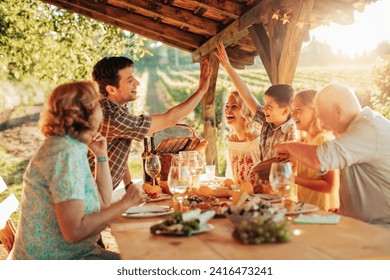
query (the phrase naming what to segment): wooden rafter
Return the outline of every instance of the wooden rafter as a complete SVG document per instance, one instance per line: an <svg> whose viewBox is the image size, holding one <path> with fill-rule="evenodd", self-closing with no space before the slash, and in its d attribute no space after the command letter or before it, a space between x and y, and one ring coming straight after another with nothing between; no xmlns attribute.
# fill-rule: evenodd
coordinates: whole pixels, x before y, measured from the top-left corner
<svg viewBox="0 0 390 280"><path fill-rule="evenodd" d="M72 10L78 13L122 28L164 43L171 45L183 46L184 50L194 49L201 44L204 39L199 35L192 34L182 31L177 28L166 26L163 27L152 20L142 16L134 14L130 14L122 9L113 6L87 1L74 1L70 2L63 0L45 0L45 2L68 10Z"/></svg>
<svg viewBox="0 0 390 280"><path fill-rule="evenodd" d="M190 5L196 5L196 6L213 12L230 18L237 19L243 13L242 6L234 3L233 2L227 3L227 1L204 0L203 0L180 0L177 2L182 2L187 4Z"/></svg>
<svg viewBox="0 0 390 280"><path fill-rule="evenodd" d="M131 8L136 10L134 11L139 11L143 14L147 14L151 16L156 16L168 20L174 24L178 26L182 26L192 30L196 33L214 36L218 31L218 24L214 21L196 15L189 11L161 4L154 0L109 0L107 3L117 7L121 7L126 9Z"/></svg>
<svg viewBox="0 0 390 280"><path fill-rule="evenodd" d="M212 51L215 47L218 40L220 40L227 46L236 41L249 34L248 28L254 24L263 22L267 22L270 11L271 13L270 7L272 7L273 0L263 0L254 6L244 14L240 18L236 20L202 45L192 53L193 57L193 61L199 61L201 57L207 54ZM279 7L285 9L290 8L294 6L295 1L291 0L282 2Z"/></svg>

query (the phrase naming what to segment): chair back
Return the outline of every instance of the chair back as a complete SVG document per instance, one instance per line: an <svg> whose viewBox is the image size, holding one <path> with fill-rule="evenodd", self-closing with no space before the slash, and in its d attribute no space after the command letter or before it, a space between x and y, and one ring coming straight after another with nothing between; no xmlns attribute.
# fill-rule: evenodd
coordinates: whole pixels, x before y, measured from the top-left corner
<svg viewBox="0 0 390 280"><path fill-rule="evenodd" d="M10 252L13 246L16 232L16 228L10 217L13 213L17 211L19 207L19 201L12 192L5 199L1 200L0 205L0 241L4 246L7 251ZM6 183L0 175L0 195L8 189Z"/></svg>

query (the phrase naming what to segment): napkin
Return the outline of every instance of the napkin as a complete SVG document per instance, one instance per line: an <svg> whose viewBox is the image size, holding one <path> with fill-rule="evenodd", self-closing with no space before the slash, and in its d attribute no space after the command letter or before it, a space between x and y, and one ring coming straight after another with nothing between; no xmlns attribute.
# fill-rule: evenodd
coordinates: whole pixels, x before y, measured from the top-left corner
<svg viewBox="0 0 390 280"><path fill-rule="evenodd" d="M340 219L340 215L328 215L322 216L317 214L305 215L300 214L294 221L297 224L338 224L338 223Z"/></svg>

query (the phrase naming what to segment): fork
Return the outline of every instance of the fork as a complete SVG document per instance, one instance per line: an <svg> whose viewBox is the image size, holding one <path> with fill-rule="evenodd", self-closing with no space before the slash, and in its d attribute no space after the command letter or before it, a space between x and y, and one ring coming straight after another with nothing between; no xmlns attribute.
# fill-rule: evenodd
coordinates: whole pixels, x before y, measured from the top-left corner
<svg viewBox="0 0 390 280"><path fill-rule="evenodd" d="M297 202L296 206L296 210L294 211L301 211L305 203L301 201L302 202Z"/></svg>

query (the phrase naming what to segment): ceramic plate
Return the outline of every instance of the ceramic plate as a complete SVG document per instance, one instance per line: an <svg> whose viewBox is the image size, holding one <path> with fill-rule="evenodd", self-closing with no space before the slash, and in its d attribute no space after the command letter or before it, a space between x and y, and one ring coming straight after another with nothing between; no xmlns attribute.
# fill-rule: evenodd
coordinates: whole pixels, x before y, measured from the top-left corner
<svg viewBox="0 0 390 280"><path fill-rule="evenodd" d="M194 235L210 231L210 230L214 229L214 226L211 224L204 224L200 225L200 230L194 230L192 231L192 235ZM158 232L158 235L177 236L188 236L183 233L184 232L172 231L162 231Z"/></svg>
<svg viewBox="0 0 390 280"><path fill-rule="evenodd" d="M287 211L286 214L287 215L291 215L302 214L312 212L319 210L319 207L315 206L317 205L307 204L303 204L303 206L302 207L300 203L298 203L295 205L295 209L291 211Z"/></svg>
<svg viewBox="0 0 390 280"><path fill-rule="evenodd" d="M161 195L160 193L158 198L148 198L147 202L154 202L170 199L171 197L171 195L163 193Z"/></svg>
<svg viewBox="0 0 390 280"><path fill-rule="evenodd" d="M175 211L171 208L167 206L145 206L139 207L135 206L130 208L125 212L121 215L129 218L146 218L162 216L170 214L174 212Z"/></svg>

